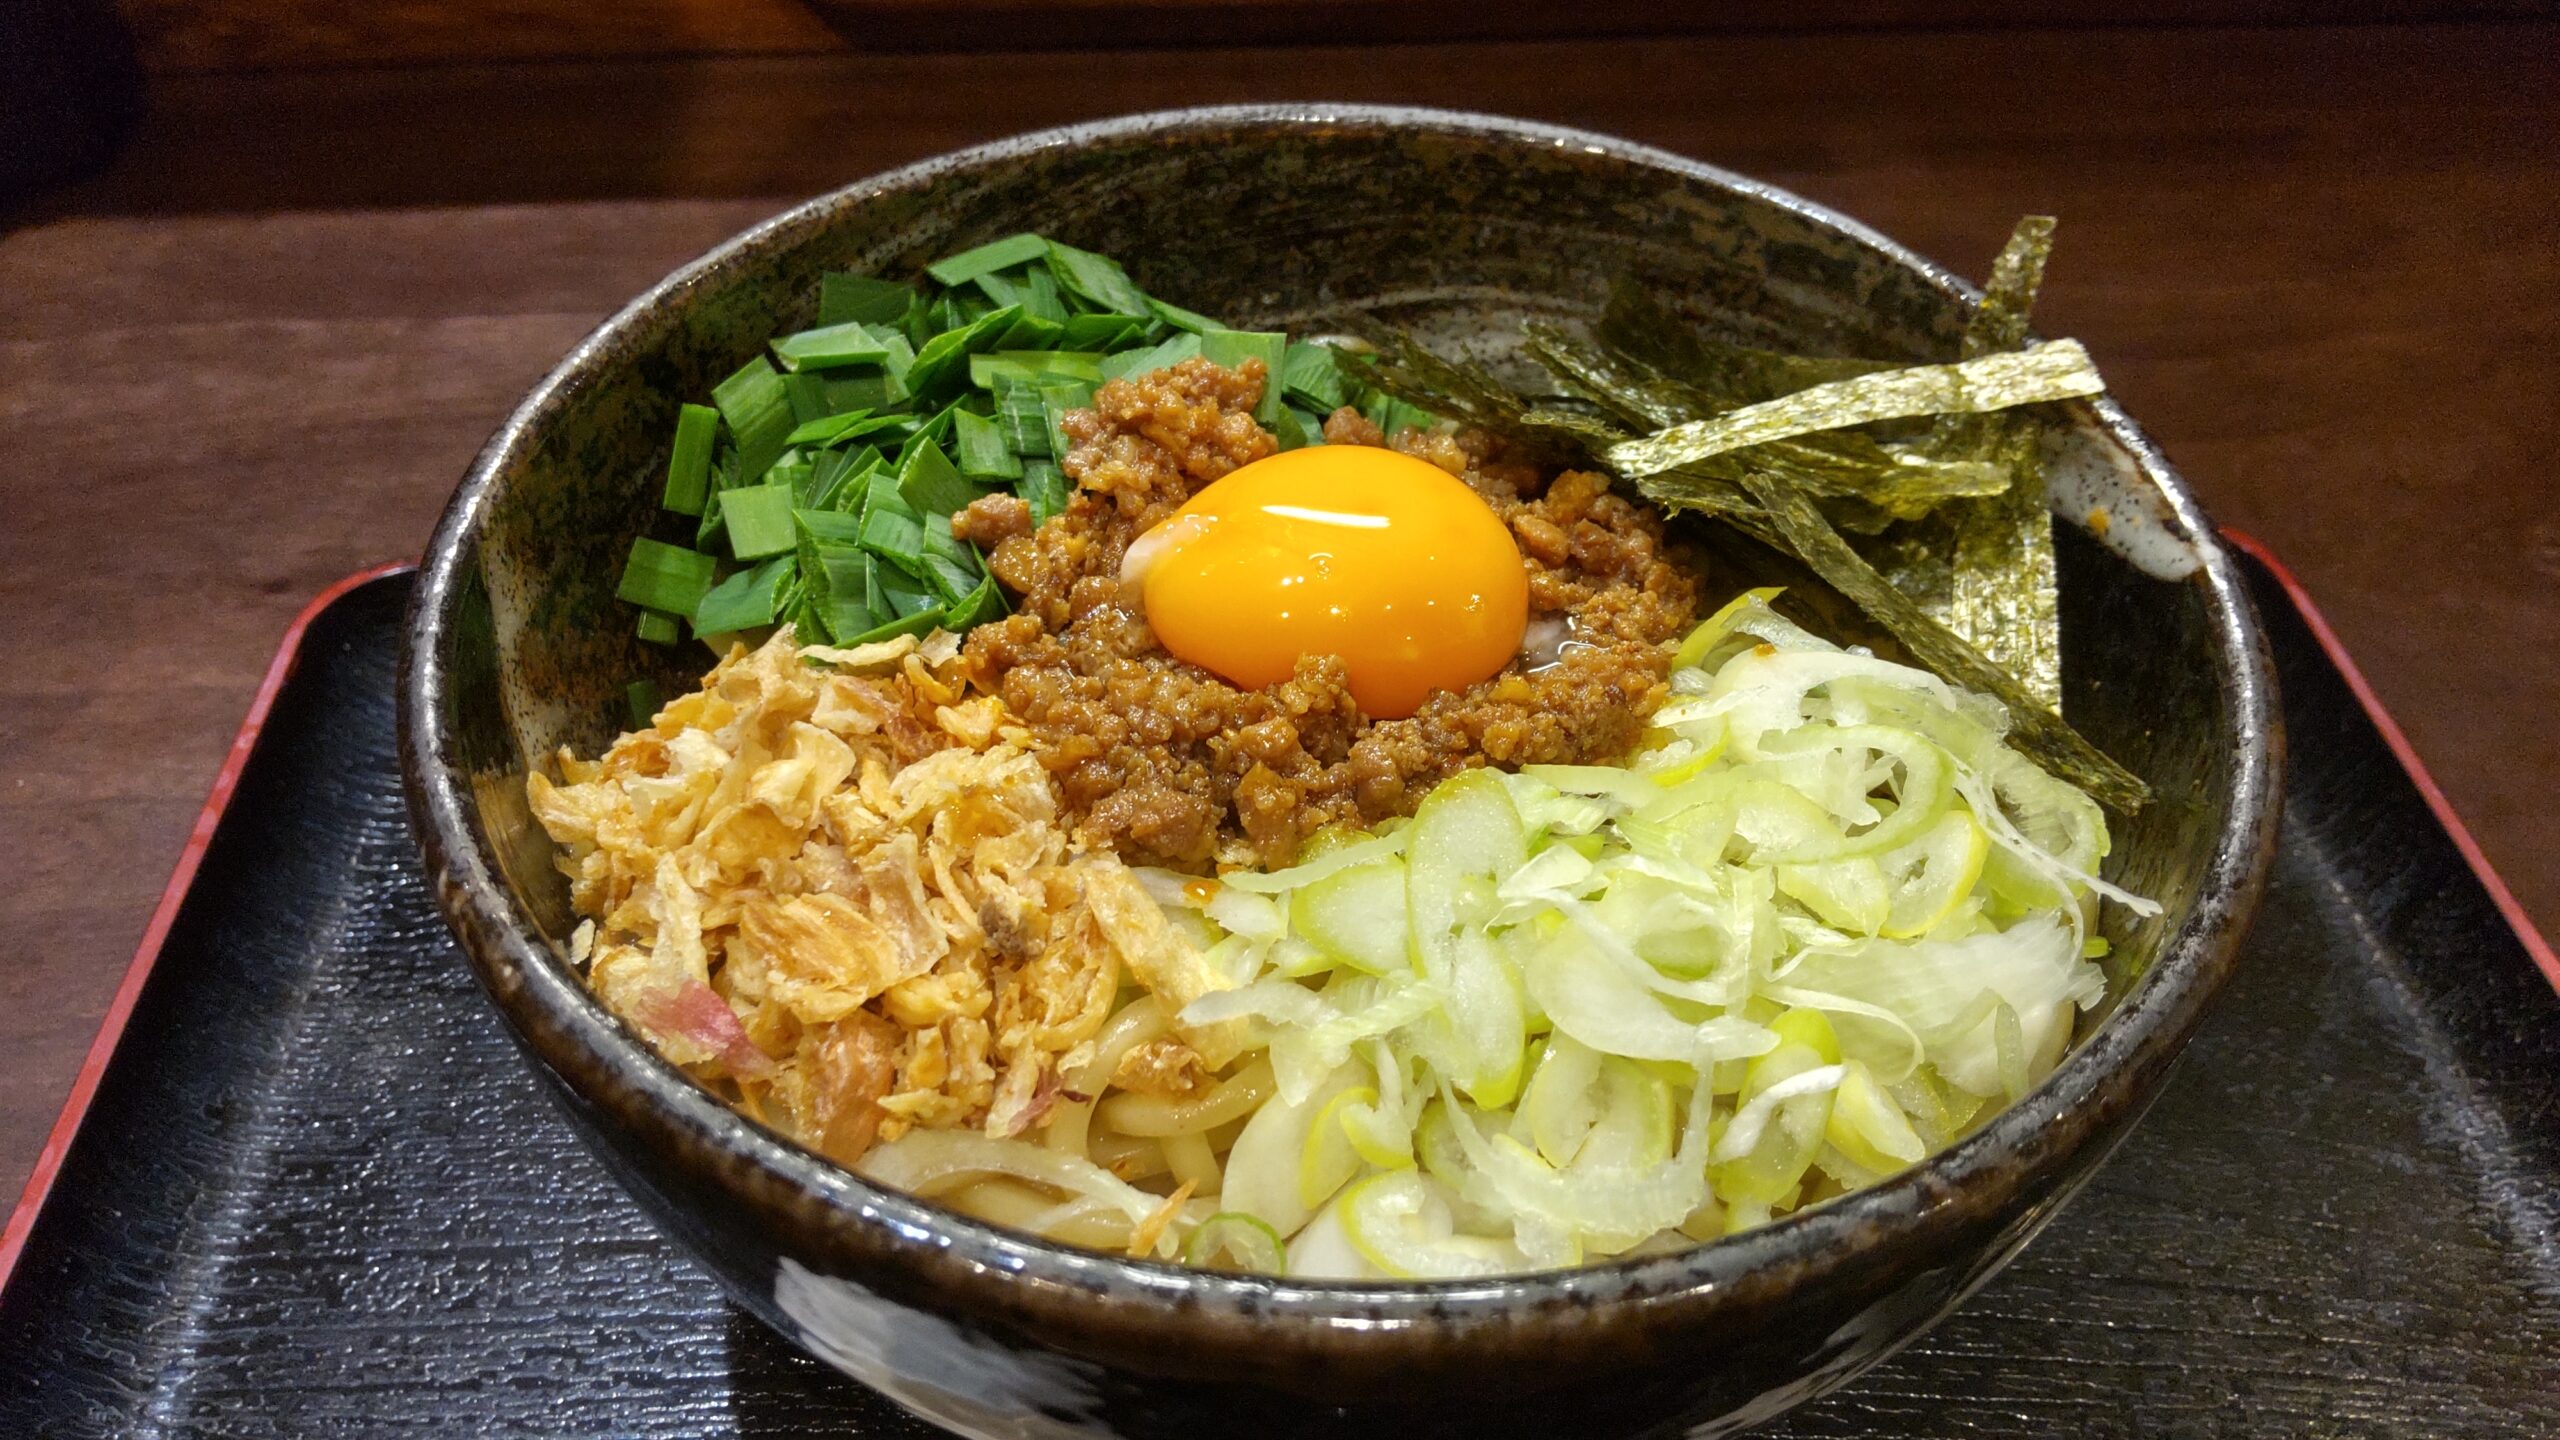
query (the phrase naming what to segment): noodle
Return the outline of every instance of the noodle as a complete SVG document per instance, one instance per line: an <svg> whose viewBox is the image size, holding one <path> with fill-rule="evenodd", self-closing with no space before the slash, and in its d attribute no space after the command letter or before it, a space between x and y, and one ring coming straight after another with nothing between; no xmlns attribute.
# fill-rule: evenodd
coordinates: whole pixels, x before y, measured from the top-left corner
<svg viewBox="0 0 2560 1440"><path fill-rule="evenodd" d="M1053 1111L1041 1138L1049 1148L1072 1154L1088 1153L1088 1130L1098 1098L1129 1051L1164 1034L1168 1027L1165 1016L1151 995L1142 995L1115 1013L1095 1036L1093 1057L1066 1079L1067 1091L1086 1098L1063 1100Z"/></svg>
<svg viewBox="0 0 2560 1440"><path fill-rule="evenodd" d="M1219 1158L1204 1133L1194 1132L1164 1138L1160 1143L1167 1165L1176 1179L1191 1187L1194 1194L1211 1195L1219 1192L1222 1177Z"/></svg>
<svg viewBox="0 0 2560 1440"><path fill-rule="evenodd" d="M1124 1134L1159 1137L1191 1134L1246 1116L1274 1093L1277 1084L1268 1058L1257 1058L1252 1064L1203 1093L1179 1097L1124 1093L1100 1101L1097 1113L1107 1126Z"/></svg>

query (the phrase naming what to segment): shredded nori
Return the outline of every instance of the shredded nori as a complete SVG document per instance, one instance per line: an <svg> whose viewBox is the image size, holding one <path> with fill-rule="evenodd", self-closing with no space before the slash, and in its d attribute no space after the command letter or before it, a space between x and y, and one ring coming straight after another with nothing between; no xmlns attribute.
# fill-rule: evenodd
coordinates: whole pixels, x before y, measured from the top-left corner
<svg viewBox="0 0 2560 1440"><path fill-rule="evenodd" d="M1960 412L1980 412L2101 393L2104 385L2080 344L2066 339L2043 342L2026 350L1988 355L1945 365L1910 366L1831 382L1614 445L1605 456L1616 470L1633 478L1656 474L1741 449L1814 432L1881 421Z"/></svg>
<svg viewBox="0 0 2560 1440"><path fill-rule="evenodd" d="M2046 707L2058 710L2061 702L2057 571L2037 424L2031 415L2006 412L1989 415L1942 415L1929 436L1933 452L1951 459L1979 459L2001 465L2013 478L2006 492L1948 505L1939 515L1952 549L1946 599L1936 618L2010 672ZM2032 216L2021 220L2000 255L1964 336L1962 354L1967 358L2013 350L2024 344L2033 304L2052 245L2054 219Z"/></svg>
<svg viewBox="0 0 2560 1440"><path fill-rule="evenodd" d="M2065 340L2027 346L2028 320L2051 242L2052 220L2031 216L2017 227L1971 320L1956 364L1916 366L1765 351L1705 336L1631 286L1621 285L1589 336L1539 321L1525 327L1524 352L1556 377L1562 396L1526 398L1479 366L1442 358L1400 332L1382 333L1360 367L1379 389L1551 456L1562 455L1618 473L1655 504L1703 513L1805 565L1894 639L1912 660L2009 708L2015 744L2048 770L2123 814L2138 811L2150 795L2142 781L2098 750L2061 718L2052 538L2039 452L2042 403L2099 393L2104 385L2078 344ZM1877 435L1877 422L1931 420L1915 439L1904 424Z"/></svg>

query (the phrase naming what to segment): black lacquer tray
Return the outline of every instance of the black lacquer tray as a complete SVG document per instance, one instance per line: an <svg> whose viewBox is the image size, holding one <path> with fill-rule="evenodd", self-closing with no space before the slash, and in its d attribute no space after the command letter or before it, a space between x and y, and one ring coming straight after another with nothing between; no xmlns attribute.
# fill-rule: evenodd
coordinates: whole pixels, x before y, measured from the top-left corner
<svg viewBox="0 0 2560 1440"><path fill-rule="evenodd" d="M452 946L415 865L393 759L392 687L406 578L380 574L323 597L286 648L0 1250L0 1436L885 1436L933 1433L734 1311L614 1187L540 1095ZM2557 1435L2560 1417L2560 972L2297 592L2263 562L2252 573L2277 653L2293 745L2283 856L2243 968L2156 1109L2082 1197L1978 1297L1900 1356L1767 1432L1795 1436Z"/></svg>

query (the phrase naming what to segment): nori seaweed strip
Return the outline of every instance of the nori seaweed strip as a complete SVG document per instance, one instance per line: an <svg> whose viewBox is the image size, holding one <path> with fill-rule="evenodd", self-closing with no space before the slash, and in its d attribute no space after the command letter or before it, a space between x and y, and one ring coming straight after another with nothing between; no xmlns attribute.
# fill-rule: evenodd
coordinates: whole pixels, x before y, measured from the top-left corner
<svg viewBox="0 0 2560 1440"><path fill-rule="evenodd" d="M1898 520L1914 519L1954 498L1997 494L2011 483L2006 471L1978 460L1941 461L1902 447L1882 445L1861 433L1845 431L1799 435L1709 457L1681 469L1691 477L1720 479L1735 487L1744 468L1767 469L1816 494L1833 523L1864 534L1879 533ZM1713 393L1658 370L1639 357L1609 344L1581 341L1552 325L1534 321L1525 327L1525 352L1559 376L1570 388L1642 428L1660 430L1711 417L1730 408ZM1749 508L1736 489L1737 507Z"/></svg>
<svg viewBox="0 0 2560 1440"><path fill-rule="evenodd" d="M1941 415L1928 438L1931 452L1952 459L1980 459L2002 464L2013 480L2004 494L1948 505L1933 528L1943 531L1950 563L1940 620L2020 679L2025 689L2052 710L2061 708L2061 672L2057 566L2036 421L2031 415L2007 412L1991 415ZM2052 245L2055 223L2051 217L2029 216L2019 222L1997 260L1963 338L1961 354L1966 359L2018 349L2026 340L2030 315Z"/></svg>
<svg viewBox="0 0 2560 1440"><path fill-rule="evenodd" d="M1744 448L1825 429L1944 413L1988 411L2101 393L2104 383L2076 340L2049 340L2024 351L1984 356L1947 365L1912 366L1829 383L1613 446L1607 458L1630 477L1656 474Z"/></svg>

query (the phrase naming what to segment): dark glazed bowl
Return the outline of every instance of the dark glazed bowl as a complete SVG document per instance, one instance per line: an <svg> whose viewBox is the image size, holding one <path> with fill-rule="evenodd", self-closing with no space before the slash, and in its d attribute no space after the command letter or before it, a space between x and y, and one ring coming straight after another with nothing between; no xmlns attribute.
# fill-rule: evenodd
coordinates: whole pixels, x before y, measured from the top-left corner
<svg viewBox="0 0 2560 1440"><path fill-rule="evenodd" d="M1972 292L1951 275L1853 222L1751 181L1606 137L1455 113L1312 106L1185 111L1046 132L971 150L850 186L757 227L686 267L596 330L523 402L472 467L435 533L417 593L401 690L402 758L416 826L443 909L495 1003L598 1154L749 1311L927 1418L978 1436L1296 1434L1496 1435L1725 1434L1839 1384L1913 1336L1985 1280L2051 1218L2142 1114L2230 968L2272 855L2277 749L2270 666L2240 582L2182 482L2112 403L2090 406L2052 459L2067 514L2106 520L2063 534L2069 711L2093 738L2148 779L2162 798L2119 830L2111 877L2167 906L2139 925L2113 907L2114 1001L2045 1084L1969 1138L1884 1185L1690 1253L1487 1283L1357 1286L1211 1275L1054 1246L879 1189L732 1113L656 1057L591 999L560 954L571 916L522 792L526 770L563 743L591 753L610 740L622 685L667 660L637 642L609 596L627 540L650 520L675 408L811 313L822 269L908 275L939 254L1025 227L1121 256L1152 292L1235 322L1303 328L1369 310L1498 360L1525 315L1590 316L1613 278L1632 271L1739 334L1886 358L1952 355Z"/></svg>

